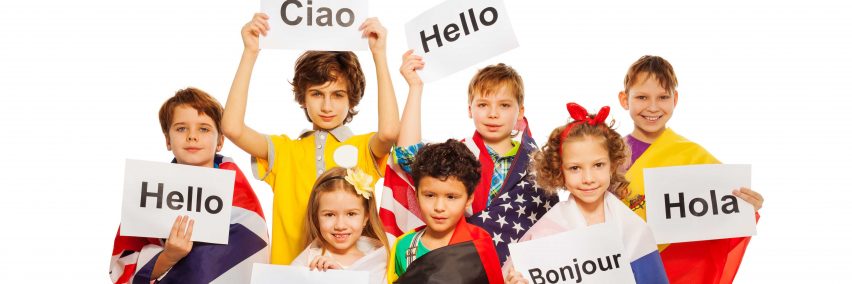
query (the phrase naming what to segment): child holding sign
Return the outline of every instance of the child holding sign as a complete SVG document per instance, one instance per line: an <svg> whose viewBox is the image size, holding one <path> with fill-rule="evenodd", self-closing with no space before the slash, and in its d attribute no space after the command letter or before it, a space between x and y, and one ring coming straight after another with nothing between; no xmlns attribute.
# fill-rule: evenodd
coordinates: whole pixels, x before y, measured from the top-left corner
<svg viewBox="0 0 852 284"><path fill-rule="evenodd" d="M468 107L475 129L472 137L462 140L467 149L477 158L482 166L482 175L473 192L474 200L467 214L467 222L481 227L493 236L501 263L505 260L509 253L507 244L518 239L546 212L548 207L558 202L558 197L541 194L535 187L527 170L530 154L535 151L536 145L530 134L524 114L524 90L522 77L511 67L502 63L482 68L471 80L468 90ZM415 189L408 176L412 174L409 166L415 155L425 145L421 140L421 100L423 84L416 71L425 66L421 58L409 51L404 56L400 71L408 83L410 88L402 119L398 147L394 147L394 155L385 177L385 193L382 205L382 219L386 232L398 236L404 232L420 226L425 218L408 200L415 200ZM499 222L517 223L516 227L504 226ZM520 134L520 141L514 140Z"/></svg>
<svg viewBox="0 0 852 284"><path fill-rule="evenodd" d="M120 227L114 243L110 274L113 283L145 283L157 280L161 283L209 283L213 281L228 283L249 283L253 263L267 263L269 257L267 228L260 204L248 181L234 162L227 158L217 154L225 140L220 130L222 107L214 98L199 89L189 88L179 91L162 105L159 114L161 127L166 139L166 146L175 156L173 163L236 171L228 245L191 242L194 221L187 216L177 217L167 240L149 238L121 236Z"/></svg>
<svg viewBox="0 0 852 284"><path fill-rule="evenodd" d="M307 248L290 264L296 266L307 266L314 270L340 269L370 271L370 283L387 283L386 277L387 261L389 256L387 239L381 224L373 197L372 177L357 169L349 169L335 167L322 174L317 180L312 190L308 205L306 224L307 232Z"/></svg>
<svg viewBox="0 0 852 284"><path fill-rule="evenodd" d="M550 192L564 187L570 194L567 200L555 204L525 235L520 241L534 240L558 233L603 223L615 223L620 227L625 251L623 257L629 260L636 283L668 283L652 233L647 224L619 201L619 197L623 196L628 182L617 170L626 162L625 145L620 136L605 121L609 112L609 107L604 107L595 115L588 114L586 110L577 104L569 103L567 107L573 121L553 130L546 145L535 156L532 167L536 172L536 182ZM511 263L506 263L509 270L506 283L526 283L520 273L511 268Z"/></svg>
<svg viewBox="0 0 852 284"><path fill-rule="evenodd" d="M629 194L622 199L634 212L645 219L645 195L643 169L649 168L704 164L714 164L721 163L701 146L683 137L666 127L666 123L671 117L678 101L677 78L670 63L661 57L645 55L631 65L624 79L624 89L618 96L621 106L628 111L634 123L634 131L624 138L632 153L629 169L625 175L630 182ZM747 237L660 245L660 253L669 278L674 283L732 283L750 238ZM757 210L762 206L763 198L760 194L748 188L733 189L734 195L752 204L758 219Z"/></svg>
<svg viewBox="0 0 852 284"><path fill-rule="evenodd" d="M256 178L267 182L274 190L273 211L272 264L289 264L303 248L305 237L304 220L311 189L317 177L336 165L332 158L341 145L351 145L357 149L357 166L376 181L381 177L387 156L398 135L399 118L398 109L387 65L385 50L387 32L377 19L371 17L361 25L363 36L367 37L376 67L378 82L378 132L355 135L345 126L357 114L356 107L364 95L365 79L356 55L351 52L308 51L301 56L296 63L294 76L292 82L295 99L303 109L308 121L312 123L312 129L293 139L285 135L264 135L246 126L244 119L251 73L259 53L258 43L260 35L265 35L269 29L268 16L259 12L243 27L241 32L245 48L226 105L223 121L224 134L239 147L251 155Z"/></svg>
<svg viewBox="0 0 852 284"><path fill-rule="evenodd" d="M496 250L491 236L482 228L468 223L464 217L464 211L475 201L474 190L480 179L480 165L476 159L460 141L448 140L444 143L425 145L415 156L411 169L414 183L416 187L416 205L424 218L426 225L401 236L394 246L388 272L388 280L395 283L502 283L503 281Z"/></svg>

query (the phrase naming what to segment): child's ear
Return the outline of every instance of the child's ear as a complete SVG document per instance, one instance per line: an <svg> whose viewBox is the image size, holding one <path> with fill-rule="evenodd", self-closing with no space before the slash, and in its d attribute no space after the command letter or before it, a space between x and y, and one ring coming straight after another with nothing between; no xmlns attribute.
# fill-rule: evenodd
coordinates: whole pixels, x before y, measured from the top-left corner
<svg viewBox="0 0 852 284"><path fill-rule="evenodd" d="M216 151L217 152L221 151L222 148L224 143L224 135L220 134L218 137Z"/></svg>
<svg viewBox="0 0 852 284"><path fill-rule="evenodd" d="M674 101L674 106L676 107L678 100L678 91L676 90L675 89L673 97Z"/></svg>
<svg viewBox="0 0 852 284"><path fill-rule="evenodd" d="M519 110L518 120L522 120L524 116L524 113L525 109L523 105L520 105Z"/></svg>
<svg viewBox="0 0 852 284"><path fill-rule="evenodd" d="M628 94L624 91L620 91L618 97L619 101L624 110L629 110L628 98ZM675 102L676 100L676 94L675 96Z"/></svg>
<svg viewBox="0 0 852 284"><path fill-rule="evenodd" d="M166 142L167 150L170 151L171 151L170 139L168 135L167 134L165 138Z"/></svg>
<svg viewBox="0 0 852 284"><path fill-rule="evenodd" d="M474 195L470 194L469 193L469 197L466 203L465 208L470 208L472 205L473 201L475 197Z"/></svg>
<svg viewBox="0 0 852 284"><path fill-rule="evenodd" d="M473 119L472 118L471 106L469 103L468 108L468 112L469 118Z"/></svg>

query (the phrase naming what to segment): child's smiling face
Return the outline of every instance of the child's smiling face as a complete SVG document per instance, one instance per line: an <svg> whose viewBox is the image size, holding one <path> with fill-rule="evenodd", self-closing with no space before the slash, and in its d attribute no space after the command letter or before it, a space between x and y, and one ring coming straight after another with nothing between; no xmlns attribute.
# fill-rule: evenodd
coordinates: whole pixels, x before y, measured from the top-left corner
<svg viewBox="0 0 852 284"><path fill-rule="evenodd" d="M417 201L428 229L441 236L454 230L460 218L464 218L464 210L472 204L473 198L468 195L464 184L456 178L451 176L443 181L437 178L426 176L419 181L417 192Z"/></svg>
<svg viewBox="0 0 852 284"><path fill-rule="evenodd" d="M622 107L628 111L634 123L633 137L646 142L653 142L665 130L667 121L671 118L678 99L677 91L671 92L663 88L656 77L647 73L641 73L637 78L636 83L631 86L627 92L621 92L619 95L619 100Z"/></svg>
<svg viewBox="0 0 852 284"><path fill-rule="evenodd" d="M361 236L368 221L367 213L364 207L362 198L349 191L341 190L321 193L319 198L317 214L318 225L321 236L327 245L325 248L331 252L338 255L343 255L353 249L357 249L355 245L358 240Z"/></svg>
<svg viewBox="0 0 852 284"><path fill-rule="evenodd" d="M473 120L477 131L487 143L491 144L498 143L510 138L511 133L519 117L523 117L524 109L519 103L515 95L506 86L502 86L494 92L484 96L480 93L475 94L469 105L469 115Z"/></svg>
<svg viewBox="0 0 852 284"><path fill-rule="evenodd" d="M612 167L609 155L606 146L606 140L602 137L585 136L578 139L573 139L565 142L562 146L562 170L566 189L570 192L577 202L588 204L596 204L603 201L603 196L609 187L612 173Z"/></svg>
<svg viewBox="0 0 852 284"><path fill-rule="evenodd" d="M336 81L330 81L320 85L309 86L306 91L305 100L305 108L309 117L316 128L330 130L342 125L346 118L349 112L349 106L348 81L344 78L338 76Z"/></svg>
<svg viewBox="0 0 852 284"><path fill-rule="evenodd" d="M221 148L224 142L224 138L216 128L215 123L212 118L187 105L179 105L174 109L172 123L168 129L167 149L172 151L178 163L182 164L207 167L213 167L215 155Z"/></svg>

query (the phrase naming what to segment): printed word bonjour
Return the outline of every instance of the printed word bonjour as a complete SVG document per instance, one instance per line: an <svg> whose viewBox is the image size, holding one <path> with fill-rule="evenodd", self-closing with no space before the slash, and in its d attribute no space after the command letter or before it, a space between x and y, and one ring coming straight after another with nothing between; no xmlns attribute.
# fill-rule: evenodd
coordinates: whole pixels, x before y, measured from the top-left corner
<svg viewBox="0 0 852 284"><path fill-rule="evenodd" d="M534 284L554 283L565 282L569 279L574 279L578 283L582 283L583 274L590 276L598 271L603 272L612 269L616 269L620 268L619 258L621 257L621 254L615 254L603 258L599 257L595 260L589 260L583 261L581 265L575 257L573 260L573 268L570 264L557 269L551 269L543 272L538 268L529 269L528 272ZM604 259L606 263L604 265Z"/></svg>

